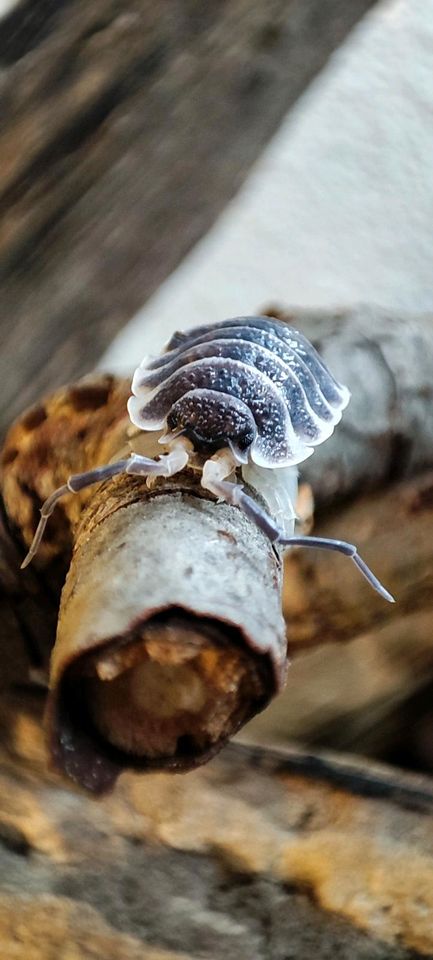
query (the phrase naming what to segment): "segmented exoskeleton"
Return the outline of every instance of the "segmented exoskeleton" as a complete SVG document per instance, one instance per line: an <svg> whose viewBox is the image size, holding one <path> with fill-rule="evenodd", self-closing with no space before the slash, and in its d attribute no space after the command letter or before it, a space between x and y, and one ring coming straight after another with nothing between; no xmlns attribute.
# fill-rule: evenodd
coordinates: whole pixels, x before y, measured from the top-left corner
<svg viewBox="0 0 433 960"><path fill-rule="evenodd" d="M393 599L359 556L355 546L339 540L288 535L294 514L284 507L277 521L276 508L268 513L242 489L239 474L260 488L260 477L266 477L269 504L290 504L290 496L283 496L294 475L294 468L312 454L315 446L325 441L332 433L350 399L349 389L337 382L310 342L299 332L275 319L267 317L240 317L174 334L163 353L158 358L145 358L134 374L128 408L130 419L139 430L160 432L159 441L168 451L154 460L134 452L128 457L69 478L66 484L55 491L42 506L40 523L23 566L28 564L38 549L47 520L59 499L68 492L76 492L121 473L168 477L183 470L194 451L205 457L200 484L218 498L240 509L255 522L271 542L283 547L304 546L335 550L350 556L373 587L388 601ZM273 476L275 489L272 497Z"/></svg>

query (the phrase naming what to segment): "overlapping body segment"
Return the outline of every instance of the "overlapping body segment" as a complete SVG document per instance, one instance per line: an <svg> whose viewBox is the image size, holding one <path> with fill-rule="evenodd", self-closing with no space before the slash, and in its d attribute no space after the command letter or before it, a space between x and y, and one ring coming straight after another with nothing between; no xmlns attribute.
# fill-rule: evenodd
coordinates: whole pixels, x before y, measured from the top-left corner
<svg viewBox="0 0 433 960"><path fill-rule="evenodd" d="M254 329L272 333L289 347L308 367L315 378L326 400L332 405L346 407L351 395L346 387L337 382L313 346L301 332L278 320L268 317L239 317L225 320L219 324L196 327L189 331L175 333L167 344L166 350L169 351L196 337L218 330L229 329L244 326Z"/></svg>
<svg viewBox="0 0 433 960"><path fill-rule="evenodd" d="M173 335L165 353L153 360L145 360L134 374L129 410L132 421L143 429L159 429L169 419L172 407L176 403L176 426L192 438L196 446L210 450L214 436L214 449L224 440L224 423L227 418L227 405L237 400L245 403L255 424L256 435L248 451L253 462L266 467L285 466L302 462L311 454L312 448L327 439L341 418L341 413L349 398L349 392L334 379L314 349L302 335L275 319L243 317ZM213 400L209 407L209 426L206 431L203 414L203 391L223 394L227 399L218 405ZM200 403L200 431L197 430L197 413L194 409L194 402ZM226 440L237 444L232 432ZM189 402L181 404L181 398L187 394Z"/></svg>
<svg viewBox="0 0 433 960"><path fill-rule="evenodd" d="M302 357L296 354L295 350L287 343L270 330L259 327L239 325L228 328L222 325L215 325L205 333L187 339L178 346L168 350L160 356L154 359L145 361L136 372L136 376L145 372L155 372L163 368L167 369L174 362L182 359L190 349L212 343L216 344L221 340L242 340L244 344L249 343L255 344L270 352L275 358L279 358L292 372L305 392L312 410L324 421L334 421L336 412L325 398L316 379Z"/></svg>
<svg viewBox="0 0 433 960"><path fill-rule="evenodd" d="M295 433L289 414L284 394L272 380L256 368L235 359L211 356L184 365L147 396L131 397L127 406L133 423L143 429L159 429L164 425L173 405L182 397L191 391L202 389L211 390L242 401L250 411L257 429L257 434L250 451L253 461L264 466L275 466L299 463L310 455L310 451ZM189 423L185 422L183 426L188 431Z"/></svg>
<svg viewBox="0 0 433 960"><path fill-rule="evenodd" d="M323 420L315 413L310 404L304 388L290 366L266 348L256 343L239 339L222 339L208 340L199 344L187 345L170 362L153 370L137 371L134 377L133 390L137 395L161 384L175 372L200 359L221 357L239 361L249 367L255 368L280 387L289 407L292 424L301 439L314 445L321 442L331 434L337 416L336 412L327 408L329 415Z"/></svg>

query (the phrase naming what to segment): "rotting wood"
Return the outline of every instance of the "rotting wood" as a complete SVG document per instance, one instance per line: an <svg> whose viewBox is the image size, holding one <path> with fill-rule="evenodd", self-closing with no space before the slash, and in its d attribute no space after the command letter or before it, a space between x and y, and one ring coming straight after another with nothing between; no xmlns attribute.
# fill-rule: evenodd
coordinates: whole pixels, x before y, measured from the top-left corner
<svg viewBox="0 0 433 960"><path fill-rule="evenodd" d="M110 340L208 228L241 183L250 166L286 112L356 21L372 6L375 0L232 0L228 3L151 2L144 0L66 0L55 4L25 0L0 21L1 112L0 233L0 310L2 345L0 365L1 435L12 419L44 392L90 370Z"/></svg>

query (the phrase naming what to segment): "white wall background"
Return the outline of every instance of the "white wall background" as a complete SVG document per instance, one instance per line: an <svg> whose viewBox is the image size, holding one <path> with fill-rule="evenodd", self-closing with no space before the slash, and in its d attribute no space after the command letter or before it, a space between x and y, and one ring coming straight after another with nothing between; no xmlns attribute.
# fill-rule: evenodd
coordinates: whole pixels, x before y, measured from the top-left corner
<svg viewBox="0 0 433 960"><path fill-rule="evenodd" d="M433 310L433 0L383 0L356 28L289 115L240 192L210 232L124 330L103 358L102 366L124 372L134 367L146 352L158 349L173 329L256 311L270 302L288 306L332 307L370 301L397 310Z"/></svg>

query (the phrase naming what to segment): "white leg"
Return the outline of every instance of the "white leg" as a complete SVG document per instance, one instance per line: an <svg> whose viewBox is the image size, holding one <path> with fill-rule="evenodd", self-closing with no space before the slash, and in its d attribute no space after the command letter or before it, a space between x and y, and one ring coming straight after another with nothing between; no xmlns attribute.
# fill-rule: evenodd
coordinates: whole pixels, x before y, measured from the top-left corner
<svg viewBox="0 0 433 960"><path fill-rule="evenodd" d="M127 459L123 459L94 469L83 473L70 476L66 483L53 492L45 501L40 509L41 517L29 550L21 566L21 570L28 566L37 552L41 543L47 522L59 500L69 493L76 493L95 483L99 483L122 473L146 476L152 475L170 476L184 468L188 460L188 454L184 449L176 446L172 451L156 460L133 454Z"/></svg>
<svg viewBox="0 0 433 960"><path fill-rule="evenodd" d="M152 460L137 454L132 453L126 464L125 472L132 475L149 476L158 476L169 477L179 472L184 469L188 462L189 456L187 451L181 443L176 443L168 454L161 455L158 460Z"/></svg>
<svg viewBox="0 0 433 960"><path fill-rule="evenodd" d="M230 482L222 478L223 465L211 459L204 466L202 485L219 498L232 505L239 507L261 529L271 542L285 547L296 546L331 550L339 552L351 558L361 573L368 581L374 590L389 602L394 602L392 595L387 591L358 554L355 545L343 541L317 537L301 536L286 537L273 520L251 497L244 493L240 484Z"/></svg>

